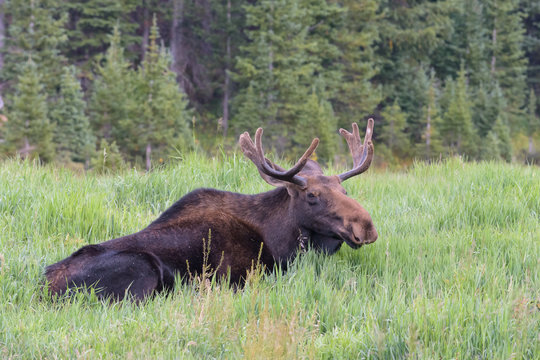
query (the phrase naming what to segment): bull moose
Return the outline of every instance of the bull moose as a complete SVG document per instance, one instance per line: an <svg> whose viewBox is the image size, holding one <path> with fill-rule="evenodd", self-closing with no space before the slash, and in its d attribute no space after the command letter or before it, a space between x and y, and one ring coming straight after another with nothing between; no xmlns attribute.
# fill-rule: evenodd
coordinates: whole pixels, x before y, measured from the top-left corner
<svg viewBox="0 0 540 360"><path fill-rule="evenodd" d="M70 287L95 286L97 296L121 299L127 294L138 301L154 293L173 289L176 273L182 276L203 271L204 266L214 267L217 276L229 276L232 284L242 284L247 272L257 260L269 270L277 263L283 267L307 246L331 254L336 252L344 242L355 249L375 241L378 235L369 214L358 202L347 196L341 182L367 171L373 158L373 145L371 141L374 120L369 119L363 144L356 123L352 124L352 133L340 128L340 133L346 140L353 158L353 169L336 176L325 176L317 162L309 159L320 141L315 137L308 149L292 168L285 170L265 157L261 141L263 131L260 127L256 132L254 143L247 132L241 135L239 141L243 153L254 163L263 179L277 189L254 195L241 194L205 188L192 191L176 202L147 227L136 233L97 244L83 247L65 259L47 267L45 273L50 295L62 295ZM211 235L211 247L205 249L205 240Z"/></svg>

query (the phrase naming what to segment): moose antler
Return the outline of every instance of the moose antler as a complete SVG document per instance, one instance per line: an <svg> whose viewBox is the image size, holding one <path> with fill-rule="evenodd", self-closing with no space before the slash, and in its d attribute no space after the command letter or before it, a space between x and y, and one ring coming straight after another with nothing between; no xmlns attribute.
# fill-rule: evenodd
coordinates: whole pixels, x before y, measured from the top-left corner
<svg viewBox="0 0 540 360"><path fill-rule="evenodd" d="M288 182L304 187L307 185L306 179L296 174L298 174L306 164L309 158L315 150L319 143L319 139L315 138L308 149L291 169L285 170L274 164L264 156L261 139L263 131L263 128L258 128L255 135L255 142L254 144L248 132L244 132L239 138L239 142L243 152L256 166L259 172L264 179L271 184L275 185L272 179Z"/></svg>
<svg viewBox="0 0 540 360"><path fill-rule="evenodd" d="M374 149L371 140L373 131L374 121L371 117L368 121L364 141L362 145L359 133L358 125L355 123L352 124L353 132L352 134L344 129L340 129L340 133L346 140L353 159L353 169L339 175L339 179L343 182L351 177L358 175L366 171L369 167L373 158Z"/></svg>

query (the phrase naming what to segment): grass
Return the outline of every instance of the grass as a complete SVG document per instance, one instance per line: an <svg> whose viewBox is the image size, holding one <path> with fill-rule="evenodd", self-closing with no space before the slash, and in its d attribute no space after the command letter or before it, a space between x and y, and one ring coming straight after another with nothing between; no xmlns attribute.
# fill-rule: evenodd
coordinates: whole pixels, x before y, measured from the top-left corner
<svg viewBox="0 0 540 360"><path fill-rule="evenodd" d="M222 159L206 159L191 154L175 165L149 174L127 172L119 176L77 176L65 170L12 161L0 165L0 358L26 359L37 358L160 358L335 359L540 359L540 168L493 163L471 164L455 160L433 165L418 164L405 173L371 172L345 182L348 192L369 210L379 232L378 242L355 251L345 246L336 255L326 256L309 252L296 259L286 274L278 270L268 275L254 274L245 289L237 292L216 283L178 286L170 297L161 296L139 305L127 302L108 305L87 294L79 294L68 301L56 303L40 297L43 267L67 256L83 245L139 231L181 196L198 187L210 187L253 194L270 189L259 177L254 167L239 156Z"/></svg>

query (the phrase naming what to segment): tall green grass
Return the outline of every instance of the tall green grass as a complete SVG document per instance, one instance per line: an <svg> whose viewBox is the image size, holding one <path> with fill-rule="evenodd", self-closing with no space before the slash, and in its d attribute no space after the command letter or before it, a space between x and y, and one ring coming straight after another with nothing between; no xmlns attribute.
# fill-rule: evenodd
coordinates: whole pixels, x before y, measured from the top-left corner
<svg viewBox="0 0 540 360"><path fill-rule="evenodd" d="M147 174L131 172L113 176L77 176L66 170L12 161L0 164L0 358L231 358L409 359L540 359L540 169L495 163L471 164L454 160L434 165L417 164L406 173L369 172L346 182L345 187L371 214L379 233L378 242L355 251L345 246L332 257L309 252L296 259L286 274L278 270L268 275L254 273L245 289L236 292L217 283L179 285L171 296L160 296L140 305L124 302L108 305L87 294L79 294L70 300L57 303L41 297L43 267L64 258L85 244L96 243L142 229L181 196L198 187L211 187L245 193L256 193L271 189L259 177L254 167L239 156L209 160L192 154L173 166Z"/></svg>

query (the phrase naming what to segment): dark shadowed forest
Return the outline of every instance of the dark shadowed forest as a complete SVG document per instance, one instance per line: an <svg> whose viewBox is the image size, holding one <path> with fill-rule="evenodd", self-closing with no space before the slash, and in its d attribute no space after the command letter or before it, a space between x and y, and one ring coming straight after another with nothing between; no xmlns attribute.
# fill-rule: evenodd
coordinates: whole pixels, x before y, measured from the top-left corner
<svg viewBox="0 0 540 360"><path fill-rule="evenodd" d="M429 160L459 155L471 160L494 160L538 163L540 147L540 2L533 0L269 0L263 1L215 0L0 0L0 73L2 104L0 119L0 153L2 157L29 157L82 169L108 170L129 167L148 169L193 150L214 154L220 151L234 151L238 134L263 126L268 149L285 158L296 158L316 136L322 140L316 154L319 161L337 163L344 161L346 148L337 130L356 121L363 127L368 117L374 117L377 166L404 166L417 159Z"/></svg>

